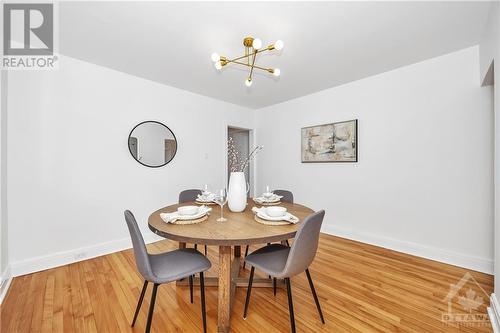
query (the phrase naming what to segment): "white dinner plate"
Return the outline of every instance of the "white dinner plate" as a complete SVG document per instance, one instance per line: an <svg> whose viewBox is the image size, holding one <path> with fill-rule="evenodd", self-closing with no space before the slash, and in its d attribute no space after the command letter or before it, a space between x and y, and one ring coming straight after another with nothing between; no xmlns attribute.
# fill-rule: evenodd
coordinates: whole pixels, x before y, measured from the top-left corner
<svg viewBox="0 0 500 333"><path fill-rule="evenodd" d="M176 212L176 217L175 215L176 220L191 220L200 218L208 214L211 210L210 208L204 206L200 206L199 208L198 206L198 213L191 215L182 215L178 213L178 211L167 213L166 214L170 214L168 215L175 214ZM165 213L161 213L164 214L165 214Z"/></svg>
<svg viewBox="0 0 500 333"><path fill-rule="evenodd" d="M296 223L300 220L288 212L283 216L279 217L273 217L269 216L266 214L259 211L258 213L257 211L257 216L262 219L270 221L286 221L292 223Z"/></svg>

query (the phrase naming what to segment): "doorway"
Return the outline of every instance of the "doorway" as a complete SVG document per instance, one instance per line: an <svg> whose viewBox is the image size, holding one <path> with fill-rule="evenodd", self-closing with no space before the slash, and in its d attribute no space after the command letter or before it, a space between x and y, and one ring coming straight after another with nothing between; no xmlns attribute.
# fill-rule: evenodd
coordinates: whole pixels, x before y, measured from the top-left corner
<svg viewBox="0 0 500 333"><path fill-rule="evenodd" d="M250 152L251 138L251 132L249 129L233 127L228 126L227 133L227 140L232 139L234 146L240 157L244 160L246 159ZM246 181L250 184L250 188L249 195L252 195L252 187L253 181L252 177L253 167L252 163L249 163L248 167L244 170ZM231 172L229 162L229 155L227 161L227 181L229 184L229 177Z"/></svg>

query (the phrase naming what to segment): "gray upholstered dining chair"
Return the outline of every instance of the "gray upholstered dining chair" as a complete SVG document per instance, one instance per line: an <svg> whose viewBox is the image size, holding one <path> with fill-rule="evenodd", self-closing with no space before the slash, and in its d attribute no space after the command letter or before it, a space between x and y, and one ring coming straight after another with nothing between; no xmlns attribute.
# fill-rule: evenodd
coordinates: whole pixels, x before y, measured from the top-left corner
<svg viewBox="0 0 500 333"><path fill-rule="evenodd" d="M194 201L197 199L198 195L202 195L202 191L198 189L186 189L188 190L184 190L179 193L179 198L178 202L181 203L189 202Z"/></svg>
<svg viewBox="0 0 500 333"><path fill-rule="evenodd" d="M321 321L325 323L321 308L314 286L308 267L309 267L315 257L318 245L321 225L325 214L325 210L321 210L306 217L296 234L295 240L291 247L280 244L274 244L266 246L255 251L248 255L245 260L251 267L250 275L245 304L243 317L246 319L255 267L276 278L284 278L287 290L290 316L291 328L292 333L295 333L295 321L294 317L291 284L290 278L302 272L306 273Z"/></svg>
<svg viewBox="0 0 500 333"><path fill-rule="evenodd" d="M153 255L148 253L141 233L134 216L128 209L124 213L126 222L131 236L136 264L139 271L145 280L143 286L131 326L134 326L149 282L154 283L153 288L147 321L145 332L150 332L158 285L189 277L191 298L191 303L193 303L192 288L192 275L199 273L200 278L201 300L201 305L203 325L203 331L206 333L206 312L205 307L204 272L211 267L210 261L198 251L194 249L180 249L160 254Z"/></svg>
<svg viewBox="0 0 500 333"><path fill-rule="evenodd" d="M294 204L294 199L293 194L291 191L287 190L274 190L273 193L275 193L277 195L282 196L281 201Z"/></svg>
<svg viewBox="0 0 500 333"><path fill-rule="evenodd" d="M281 201L293 204L294 203L294 199L293 194L291 191L287 190L274 190L273 193L277 195L282 196ZM245 258L248 254L249 248L249 245L247 245L245 249ZM245 269L246 263L245 261L242 268ZM286 243L289 247L289 243L288 240L286 240Z"/></svg>
<svg viewBox="0 0 500 333"><path fill-rule="evenodd" d="M180 191L178 203L181 204L179 203L191 202L196 200L198 196L202 194L202 191L198 189L189 189L181 192ZM205 255L207 255L207 245L205 245L204 250ZM194 248L197 249L198 244L194 244Z"/></svg>

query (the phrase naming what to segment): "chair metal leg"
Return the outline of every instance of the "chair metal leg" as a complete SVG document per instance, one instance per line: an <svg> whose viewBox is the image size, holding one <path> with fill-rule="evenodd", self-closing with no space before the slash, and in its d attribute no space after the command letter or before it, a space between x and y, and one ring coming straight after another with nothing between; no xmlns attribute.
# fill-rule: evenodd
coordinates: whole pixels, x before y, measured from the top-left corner
<svg viewBox="0 0 500 333"><path fill-rule="evenodd" d="M248 254L249 249L249 245L247 245L245 251L244 257L246 257ZM244 261L243 265L243 269L245 269L246 262Z"/></svg>
<svg viewBox="0 0 500 333"><path fill-rule="evenodd" d="M197 250L197 245L199 244L194 244L194 249Z"/></svg>
<svg viewBox="0 0 500 333"><path fill-rule="evenodd" d="M251 291L254 273L255 267L252 266L251 269L247 291L246 299L245 303L244 312L243 318L246 319L250 296L251 295Z"/></svg>
<svg viewBox="0 0 500 333"><path fill-rule="evenodd" d="M323 324L325 324L325 322L321 308L315 289L310 273L308 269L305 270L308 279L311 291L313 295L320 318Z"/></svg>
<svg viewBox="0 0 500 333"><path fill-rule="evenodd" d="M150 305L147 322L145 332L148 333L150 332L151 324L153 316L154 309L157 291L157 289L159 285L155 283L153 287L153 288Z"/></svg>
<svg viewBox="0 0 500 333"><path fill-rule="evenodd" d="M204 277L204 273L202 272L200 272L200 280L201 300L201 308L202 312L203 328L203 332L206 333L207 329L206 328L206 316L205 297Z"/></svg>
<svg viewBox="0 0 500 333"><path fill-rule="evenodd" d="M287 246L290 247L289 241L287 240L285 241Z"/></svg>
<svg viewBox="0 0 500 333"><path fill-rule="evenodd" d="M205 251L205 256L207 256L207 245L205 245L205 250L204 253Z"/></svg>
<svg viewBox="0 0 500 333"><path fill-rule="evenodd" d="M277 279L275 278L273 278L273 288L274 296L276 296L276 289Z"/></svg>
<svg viewBox="0 0 500 333"><path fill-rule="evenodd" d="M189 281L190 297L190 302L193 303L193 275L190 275L189 277Z"/></svg>
<svg viewBox="0 0 500 333"><path fill-rule="evenodd" d="M290 317L291 331L292 333L296 333L295 324L294 314L292 297L291 284L290 278L285 278L285 282L287 289L288 300Z"/></svg>
<svg viewBox="0 0 500 333"><path fill-rule="evenodd" d="M135 324L139 311L141 307L146 290L148 285L148 281L146 280L145 279L143 286L138 302L134 316L131 326L133 327Z"/></svg>

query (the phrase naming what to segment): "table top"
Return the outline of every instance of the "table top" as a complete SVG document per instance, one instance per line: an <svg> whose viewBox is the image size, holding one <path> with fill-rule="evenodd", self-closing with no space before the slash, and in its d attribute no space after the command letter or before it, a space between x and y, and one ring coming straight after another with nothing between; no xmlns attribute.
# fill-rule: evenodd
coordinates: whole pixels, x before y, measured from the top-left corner
<svg viewBox="0 0 500 333"><path fill-rule="evenodd" d="M148 220L149 228L156 234L169 239L181 242L209 245L221 245L223 246L257 244L282 241L294 237L296 232L303 221L305 217L313 213L312 209L299 204L281 203L280 206L286 207L289 212L299 218L300 222L296 224L274 226L266 225L259 223L254 220L254 214L251 210L256 204L250 199L244 212L238 213L231 212L226 205L223 212L228 221L222 222L217 222L216 219L220 217L220 205L211 205L212 211L207 220L197 224L185 225L180 225L165 223L160 217L160 213L177 211L178 206L197 205L193 202L173 205L162 208L156 211L150 215Z"/></svg>

